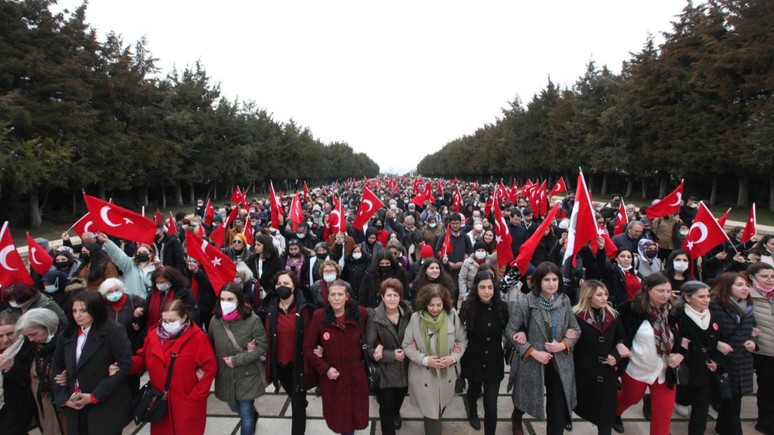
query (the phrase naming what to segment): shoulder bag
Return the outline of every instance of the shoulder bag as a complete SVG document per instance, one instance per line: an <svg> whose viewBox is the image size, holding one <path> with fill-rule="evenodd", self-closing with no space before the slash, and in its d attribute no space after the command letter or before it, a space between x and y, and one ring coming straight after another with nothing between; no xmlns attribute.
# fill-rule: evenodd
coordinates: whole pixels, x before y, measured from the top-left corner
<svg viewBox="0 0 774 435"><path fill-rule="evenodd" d="M165 415L168 409L168 405L167 396L170 386L173 369L178 354L173 352L163 392L156 389L148 382L141 388L132 404L133 408L133 418L136 425L145 422L154 423L159 422Z"/></svg>

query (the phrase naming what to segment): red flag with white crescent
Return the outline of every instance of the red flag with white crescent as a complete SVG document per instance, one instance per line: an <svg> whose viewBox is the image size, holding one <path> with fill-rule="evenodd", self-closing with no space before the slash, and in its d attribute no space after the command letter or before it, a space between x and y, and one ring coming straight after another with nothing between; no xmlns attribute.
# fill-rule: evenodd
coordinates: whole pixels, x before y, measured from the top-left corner
<svg viewBox="0 0 774 435"><path fill-rule="evenodd" d="M625 231L628 221L628 219L624 202L622 199L617 212L615 226L613 232L613 236L621 234Z"/></svg>
<svg viewBox="0 0 774 435"><path fill-rule="evenodd" d="M561 193L565 193L567 190L563 177L560 177L557 181L555 185L552 189L550 195L552 197Z"/></svg>
<svg viewBox="0 0 774 435"><path fill-rule="evenodd" d="M679 212L682 202L682 198L684 183L681 181L680 185L672 192L657 202L657 203L647 207L646 212L647 217L651 219L651 220L656 218L665 216Z"/></svg>
<svg viewBox="0 0 774 435"><path fill-rule="evenodd" d="M297 226L303 219L303 215L299 196L297 192L293 198L289 214L289 219L292 223L292 228L295 233Z"/></svg>
<svg viewBox="0 0 774 435"><path fill-rule="evenodd" d="M757 218L756 213L756 206L754 202L751 207L747 221L743 232L741 237L741 241L745 242L751 239L756 233Z"/></svg>
<svg viewBox="0 0 774 435"><path fill-rule="evenodd" d="M36 271L38 274L43 275L50 269L53 264L54 260L47 251L42 248L30 235L28 232L26 236L28 244L28 260L32 269Z"/></svg>
<svg viewBox="0 0 774 435"><path fill-rule="evenodd" d="M8 225L7 220L3 225L0 231L0 284L4 289L13 284L21 283L30 285L34 285L34 282L23 262L13 242Z"/></svg>
<svg viewBox="0 0 774 435"><path fill-rule="evenodd" d="M88 212L83 216L71 226L71 229L80 237L84 232L92 232L93 220Z"/></svg>
<svg viewBox="0 0 774 435"><path fill-rule="evenodd" d="M360 203L357 214L354 221L353 226L356 229L362 230L365 224L376 211L383 207L383 203L370 189L366 187L363 193L363 197Z"/></svg>
<svg viewBox="0 0 774 435"><path fill-rule="evenodd" d="M499 205L499 200L493 201L493 206L495 229L495 235L498 264L501 267L513 261L514 255L512 248L512 237Z"/></svg>
<svg viewBox="0 0 774 435"><path fill-rule="evenodd" d="M727 236L704 203L700 201L699 208L683 244L682 249L688 252L692 258L697 258L705 254L718 245L728 240Z"/></svg>
<svg viewBox="0 0 774 435"><path fill-rule="evenodd" d="M154 240L157 226L155 222L132 211L104 201L100 199L84 193L84 199L88 208L93 224L94 229L119 238L132 241L152 244Z"/></svg>
<svg viewBox="0 0 774 435"><path fill-rule="evenodd" d="M224 253L218 248L210 244L202 239L192 231L188 231L186 238L186 251L188 255L199 261L202 268L210 281L217 296L224 285L233 281L236 276L236 267L233 261Z"/></svg>

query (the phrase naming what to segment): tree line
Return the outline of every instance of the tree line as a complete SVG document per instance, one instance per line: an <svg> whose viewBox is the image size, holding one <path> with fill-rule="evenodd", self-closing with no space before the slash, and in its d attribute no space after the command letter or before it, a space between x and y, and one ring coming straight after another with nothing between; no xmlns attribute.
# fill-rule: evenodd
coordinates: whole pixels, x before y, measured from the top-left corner
<svg viewBox="0 0 774 435"><path fill-rule="evenodd" d="M480 177L484 176L509 177L515 174L540 178L564 176L571 181L581 165L590 183L601 182L601 192L619 191L629 197L639 193L644 198L662 197L683 178L696 195L715 203L724 198L733 199L740 208L752 201L769 204L774 212L774 65L774 0L715 0L695 5L689 1L659 46L650 35L641 50L623 63L620 75L590 62L582 76L570 87L563 88L550 81L526 106L516 97L495 121L447 144L439 151L423 158L416 169L419 173L432 176Z"/></svg>
<svg viewBox="0 0 774 435"><path fill-rule="evenodd" d="M69 203L75 213L82 188L100 196L124 194L136 195L137 201L146 206L152 197L166 209L168 192L178 206L199 196L229 196L235 184L263 191L271 178L279 189L295 189L300 178L314 183L341 178L378 175L379 166L364 153L356 153L345 142L324 143L314 137L311 131L293 121L277 122L267 110L250 101L231 100L221 95L219 84L213 83L201 62L162 77L145 39L127 45L118 34L110 31L103 42L85 20L86 3L71 13L52 13L56 0L0 0L0 188L0 220L29 221L31 228L42 224L42 210Z"/></svg>

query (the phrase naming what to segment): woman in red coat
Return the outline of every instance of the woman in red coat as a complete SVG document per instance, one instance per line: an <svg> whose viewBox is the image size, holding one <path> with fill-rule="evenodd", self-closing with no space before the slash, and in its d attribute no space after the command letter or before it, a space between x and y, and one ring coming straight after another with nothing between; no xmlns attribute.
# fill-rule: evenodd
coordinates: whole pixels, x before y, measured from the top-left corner
<svg viewBox="0 0 774 435"><path fill-rule="evenodd" d="M174 367L168 395L169 410L161 421L151 424L151 435L178 434L203 434L205 430L207 401L211 385L217 372L217 365L214 352L207 336L192 320L192 309L180 299L175 299L164 304L158 327L149 331L143 346L132 359L132 374L147 369L153 387L163 392L167 376L167 372L173 353L178 354Z"/></svg>
<svg viewBox="0 0 774 435"><path fill-rule="evenodd" d="M322 357L310 357L311 366L320 376L320 384L322 388L323 416L329 428L336 433L351 434L368 426L368 387L361 345L361 335L367 320L367 310L348 300L346 282L336 279L328 288L328 304L314 313L304 340L304 353L312 356L317 345L322 346L323 352Z"/></svg>

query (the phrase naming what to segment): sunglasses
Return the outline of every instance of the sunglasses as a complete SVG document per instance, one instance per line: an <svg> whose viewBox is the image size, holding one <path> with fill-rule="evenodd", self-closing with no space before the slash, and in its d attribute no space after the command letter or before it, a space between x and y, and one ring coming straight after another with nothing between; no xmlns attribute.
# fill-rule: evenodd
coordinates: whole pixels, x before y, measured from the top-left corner
<svg viewBox="0 0 774 435"><path fill-rule="evenodd" d="M232 240L232 244L242 244L242 241L238 239L233 241Z"/></svg>

